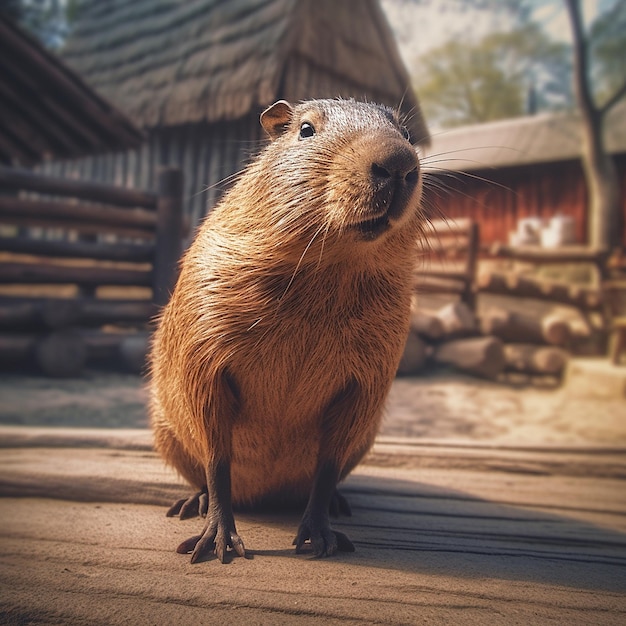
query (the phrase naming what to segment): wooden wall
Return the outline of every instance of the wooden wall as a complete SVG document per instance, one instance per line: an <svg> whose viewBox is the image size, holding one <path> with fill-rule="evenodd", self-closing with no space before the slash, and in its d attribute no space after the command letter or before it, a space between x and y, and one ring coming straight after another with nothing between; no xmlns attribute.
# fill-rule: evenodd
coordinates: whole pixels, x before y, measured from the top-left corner
<svg viewBox="0 0 626 626"><path fill-rule="evenodd" d="M162 129L158 128L147 132L147 139L140 149L126 152L46 164L39 169L45 173L68 178L95 181L134 188L155 189L157 172L161 166L175 166L182 169L185 183L184 194L184 211L189 220L191 234L198 222L216 202L229 183L228 177L241 169L264 144L264 135L257 115L251 115L236 121L211 125L204 123Z"/></svg>
<svg viewBox="0 0 626 626"><path fill-rule="evenodd" d="M425 200L434 212L449 219L468 217L481 225L481 243L508 242L509 232L515 230L519 219L525 217L536 217L549 218L556 215L572 216L575 220L578 243L587 243L587 192L581 165L577 160L563 163L538 164L513 168L477 171L469 173L455 172L444 172L430 173L425 188ZM626 155L620 155L616 160L621 183L622 215L626 215ZM626 219L622 221L622 244L626 246Z"/></svg>

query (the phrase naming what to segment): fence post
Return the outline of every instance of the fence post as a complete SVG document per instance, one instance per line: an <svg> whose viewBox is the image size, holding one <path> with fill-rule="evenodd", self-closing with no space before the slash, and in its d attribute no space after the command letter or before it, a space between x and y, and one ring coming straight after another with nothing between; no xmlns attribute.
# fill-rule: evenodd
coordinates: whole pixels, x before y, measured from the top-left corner
<svg viewBox="0 0 626 626"><path fill-rule="evenodd" d="M158 183L156 240L153 270L153 302L160 306L164 305L168 300L174 287L178 272L178 264L182 248L183 206L183 173L179 168L167 167L160 170Z"/></svg>
<svg viewBox="0 0 626 626"><path fill-rule="evenodd" d="M477 222L473 221L469 224L467 245L468 247L468 255L466 269L466 279L464 291L462 299L472 311L476 311L476 274L478 257L480 250L480 228Z"/></svg>

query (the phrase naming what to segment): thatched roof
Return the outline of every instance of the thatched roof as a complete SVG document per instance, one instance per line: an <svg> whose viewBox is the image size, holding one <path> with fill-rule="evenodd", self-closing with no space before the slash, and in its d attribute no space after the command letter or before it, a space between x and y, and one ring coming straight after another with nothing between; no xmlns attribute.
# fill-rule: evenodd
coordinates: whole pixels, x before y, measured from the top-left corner
<svg viewBox="0 0 626 626"><path fill-rule="evenodd" d="M428 133L390 29L376 0L132 0L84 0L76 27L63 52L63 57L91 84L118 105L143 127L169 126L204 120L211 122L238 119L281 98L293 101L314 97L366 97L393 106L402 105L402 111L411 115L411 129L416 138L426 139Z"/></svg>
<svg viewBox="0 0 626 626"><path fill-rule="evenodd" d="M568 113L546 113L537 115L455 128L433 134L425 162L436 169L455 171L469 171L573 160L581 157L582 139L579 115ZM614 107L609 113L605 123L605 137L607 150L613 154L626 154L626 100Z"/></svg>
<svg viewBox="0 0 626 626"><path fill-rule="evenodd" d="M48 158L71 158L137 146L142 142L142 135L127 118L100 97L58 59L11 21L0 14L0 162L6 164L32 165Z"/></svg>

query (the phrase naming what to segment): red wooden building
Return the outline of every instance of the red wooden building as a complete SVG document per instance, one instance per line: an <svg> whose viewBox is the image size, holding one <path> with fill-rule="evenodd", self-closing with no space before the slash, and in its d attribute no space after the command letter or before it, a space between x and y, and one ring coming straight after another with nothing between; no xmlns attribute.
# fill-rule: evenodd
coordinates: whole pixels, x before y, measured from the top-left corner
<svg viewBox="0 0 626 626"><path fill-rule="evenodd" d="M433 210L449 219L468 217L480 223L482 243L508 242L509 233L515 230L519 219L526 217L550 218L557 215L572 216L575 221L577 243L587 243L587 191L580 160L581 146L579 120L573 114L543 114L533 116L457 128L433 133L431 146L423 160L427 178L426 201ZM612 110L605 125L606 144L616 163L621 182L621 204L626 215L626 100ZM622 245L626 244L626 227L622 235Z"/></svg>

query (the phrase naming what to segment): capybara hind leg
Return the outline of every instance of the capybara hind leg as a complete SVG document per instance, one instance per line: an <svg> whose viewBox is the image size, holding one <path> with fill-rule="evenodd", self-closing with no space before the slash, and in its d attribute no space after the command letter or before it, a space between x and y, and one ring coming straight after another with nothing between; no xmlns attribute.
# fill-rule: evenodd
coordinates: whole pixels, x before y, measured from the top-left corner
<svg viewBox="0 0 626 626"><path fill-rule="evenodd" d="M315 556L333 556L337 551L352 552L356 549L346 535L331 528L329 520L329 510L331 501L336 490L336 484L339 476L339 472L332 460L322 464L316 474L311 494L300 524L297 535L293 543L296 547L296 553L302 553L306 542L310 540L310 545Z"/></svg>
<svg viewBox="0 0 626 626"><path fill-rule="evenodd" d="M156 425L155 430L155 446L171 466L175 468L179 474L197 490L192 496L178 500L167 510L167 517L179 515L180 519L185 519L198 516L205 517L208 509L208 500L205 473L200 464L195 461L178 441L171 430L165 425Z"/></svg>
<svg viewBox="0 0 626 626"><path fill-rule="evenodd" d="M347 499L336 489L331 497L329 508L329 512L330 516L336 518L342 515L349 517L352 515L351 508Z"/></svg>
<svg viewBox="0 0 626 626"><path fill-rule="evenodd" d="M207 516L207 521L202 534L191 537L180 544L176 551L180 553L192 553L191 562L192 564L214 552L220 562L225 563L229 548L240 556L245 557L245 550L243 542L237 533L231 503L230 462L224 460L209 462L207 469L207 481L210 506Z"/></svg>

